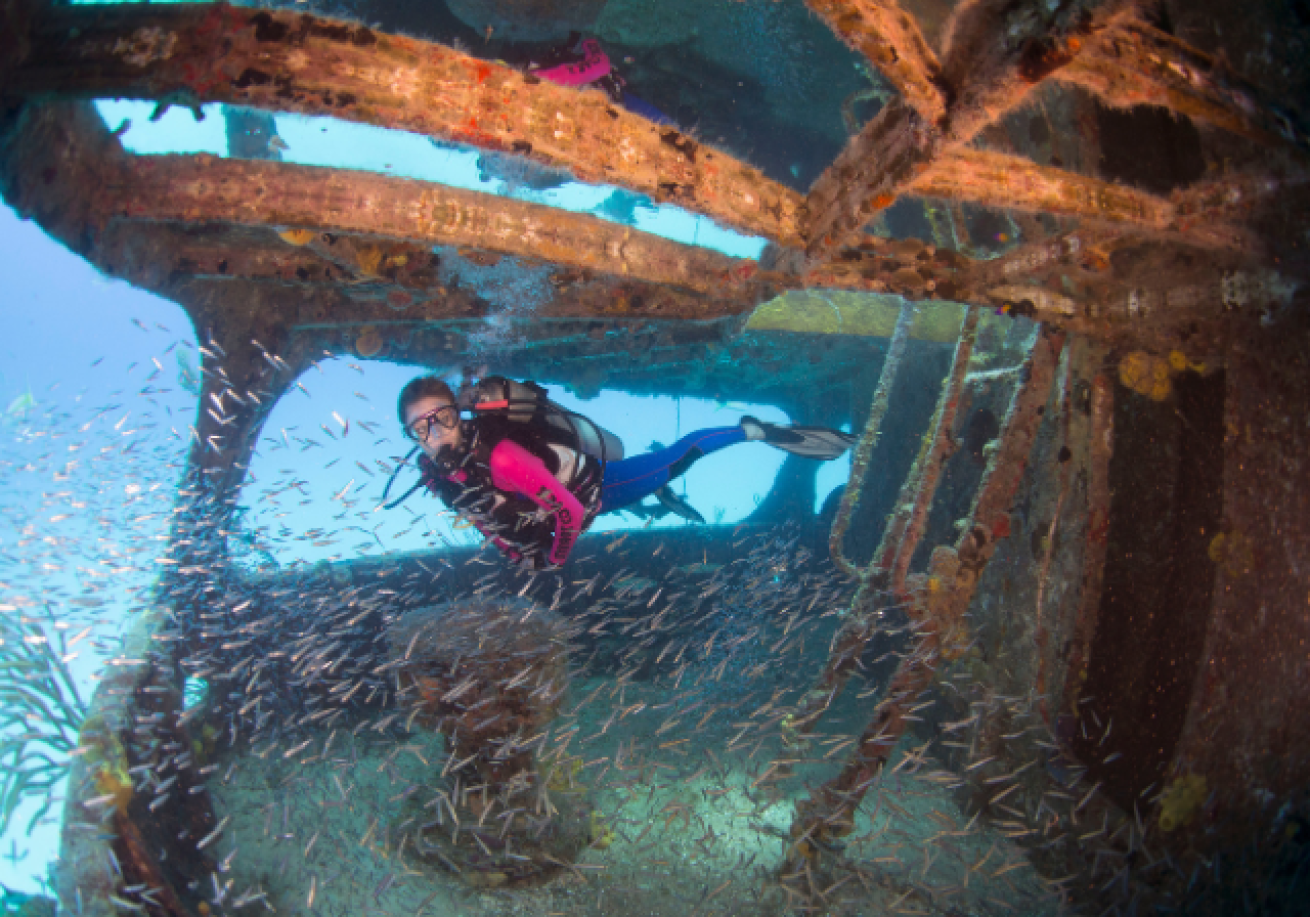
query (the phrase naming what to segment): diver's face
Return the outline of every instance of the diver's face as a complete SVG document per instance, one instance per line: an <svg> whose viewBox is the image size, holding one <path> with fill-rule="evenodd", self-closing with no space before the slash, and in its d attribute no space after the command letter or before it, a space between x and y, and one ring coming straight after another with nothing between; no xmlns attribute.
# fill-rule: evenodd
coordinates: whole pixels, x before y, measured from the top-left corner
<svg viewBox="0 0 1310 917"><path fill-rule="evenodd" d="M450 401L436 396L426 396L407 406L405 419L407 431L426 434L416 437L417 442L428 457L435 460L442 449L446 447L457 448L462 444L462 434L457 412ZM445 426L442 421L449 421L452 416L455 418L453 427ZM416 431L415 424L421 420L425 422L419 423Z"/></svg>

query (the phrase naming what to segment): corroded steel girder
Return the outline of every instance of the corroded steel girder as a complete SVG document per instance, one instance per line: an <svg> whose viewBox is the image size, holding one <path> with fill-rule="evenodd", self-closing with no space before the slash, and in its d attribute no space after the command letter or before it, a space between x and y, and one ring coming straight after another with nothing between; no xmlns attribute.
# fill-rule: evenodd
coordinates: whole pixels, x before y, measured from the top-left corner
<svg viewBox="0 0 1310 917"><path fill-rule="evenodd" d="M756 262L733 259L576 214L465 192L448 199L449 189L400 179L260 161L238 162L191 156L128 157L88 103L54 103L25 109L0 143L0 186L11 205L103 270L173 299L177 282L189 279L262 282L268 322L376 321L404 310L406 319L477 318L491 311L472 289L437 286L431 260L433 243L467 247L467 259L484 263L500 256L485 252L495 232L509 232L517 256L550 262L553 248L534 248L537 217L553 225L555 244L572 246L571 232L588 237L579 246L591 261L561 257L549 280L557 298L533 309L540 317L597 317L713 318L744 313L774 293L772 282L787 286L795 281L772 273L764 285L757 282ZM664 277L653 280L622 266L625 254L650 267L663 263ZM455 226L450 234L439 233L435 216ZM299 231L275 232L268 226L299 226ZM698 290L676 282L677 277L689 277Z"/></svg>
<svg viewBox="0 0 1310 917"><path fill-rule="evenodd" d="M162 294L167 283L185 277L202 277L218 280L246 280L306 287L327 287L356 279L353 274L320 257L308 247L292 247L282 242L273 231L266 228L211 224L202 225L119 221L111 222L98 236L93 258L95 265L110 275Z"/></svg>
<svg viewBox="0 0 1310 917"><path fill-rule="evenodd" d="M1157 105L1264 143L1284 141L1305 151L1310 150L1310 134L1301 115L1268 97L1266 93L1234 74L1215 58L1168 34L1138 21L1128 21L1093 38L1069 64L1054 75L1055 79L1093 92L1107 105L1124 108L1140 105Z"/></svg>
<svg viewBox="0 0 1310 917"><path fill-rule="evenodd" d="M366 121L528 155L568 167L583 179L612 181L677 203L786 246L798 245L795 220L801 209L830 221L852 205L839 185L819 183L808 201L732 158L607 105L602 96L566 90L434 44L417 42L319 18L206 6L143 11L133 8L48 11L36 24L25 64L12 74L5 91L17 95L136 95L182 104L220 101ZM898 117L894 107L834 164L832 175L872 190L857 210L866 219L901 193L919 193L1024 209L1051 209L1062 214L1156 225L1139 192L1103 183L1092 190L1090 179L1012 159L1004 163L971 159L976 150L936 155L931 132L915 131L916 120ZM834 0L824 0L824 12L835 27L879 44L914 116L930 126L941 120L940 68L908 16L890 5L861 3L845 11ZM1011 181L997 183L997 165L1010 173ZM548 138L542 137L541 119L551 121Z"/></svg>
<svg viewBox="0 0 1310 917"><path fill-rule="evenodd" d="M420 225L422 194L441 201L446 193L406 180L265 162L235 162L183 157L128 157L88 103L49 104L11 109L0 140L0 186L11 205L73 249L112 273L145 278L145 285L170 297L169 290L155 285L160 278L211 277L225 259L216 251L206 260L189 256L208 239L227 246L214 221L227 221L244 267L237 277L286 289L260 292L264 322L372 322L396 320L393 310L405 310L404 319L476 318L489 314L489 305L466 288L442 293L356 275L363 282L309 286L296 269L316 267L323 233L358 237L351 265L361 267L361 254L376 245L409 245L413 253L429 249L434 239L457 246L469 241L475 259L506 228L489 217L481 232L460 225L453 236L435 234L433 219ZM796 275L757 271L755 262L740 262L633 233L641 242L622 248L653 274L618 273L602 242L590 241L549 279L559 297L529 311L544 317L641 317L705 319L741 314L780 289L801 286L895 293L913 300L938 299L997 306L1016 303L1026 315L1105 340L1122 340L1198 321L1221 322L1226 308L1263 309L1283 297L1277 276L1252 272L1246 258L1221 252L1188 262L1185 248L1162 246L1149 258L1134 257L1111 269L1110 257L1162 234L1134 235L1127 226L1126 240L1104 254L1086 247L1072 256L1042 244L979 263L917 241L867 237L840 258ZM166 245L115 245L116 221L140 224L187 222L193 240L176 252ZM302 229L310 242L298 248L268 231L262 236L288 257L251 251L258 223ZM1212 194L1180 203L1208 227L1231 196L1218 187ZM509 237L512 254L544 261L572 240L563 232L544 245ZM508 201L503 220L543 218L557 228L578 217ZM463 192L458 199L483 214L501 200ZM754 277L720 273L723 283L708 284L704 265L718 271L731 265ZM601 223L603 238L624 246L627 228ZM691 277L701 289L679 288L682 277ZM240 183L258 178L257 193L249 193ZM388 204L390 211L359 206L377 201ZM201 204L212 199L222 205L208 211ZM684 251L700 266L678 261Z"/></svg>
<svg viewBox="0 0 1310 917"><path fill-rule="evenodd" d="M217 3L173 6L65 7L45 9L35 21L25 61L9 75L5 94L30 97L111 97L157 99L191 105L218 102L357 121L520 154L571 170L582 181L618 184L705 214L744 232L766 235L786 245L799 245L795 222L799 197L753 168L666 126L660 126L612 104L604 93L572 91L502 65L474 58L439 44L375 32L363 26L298 13L252 10Z"/></svg>
<svg viewBox="0 0 1310 917"><path fill-rule="evenodd" d="M946 114L946 100L941 79L941 67L936 55L925 40L914 17L904 11L895 0L807 0L807 5L825 21L836 35L874 64L899 92L910 106L929 122L937 122Z"/></svg>
<svg viewBox="0 0 1310 917"><path fill-rule="evenodd" d="M816 260L827 259L850 239L878 211L890 206L914 178L926 171L943 143L940 129L929 122L900 98L891 101L853 138L811 187L803 213L807 255Z"/></svg>
<svg viewBox="0 0 1310 917"><path fill-rule="evenodd" d="M943 150L930 167L909 183L909 190L930 197L972 201L992 206L1038 213L1047 213L1135 226L1162 233L1174 225L1179 215L1173 201L1122 185L1038 164L1018 156L970 148ZM1196 244L1230 248L1236 231L1194 222L1188 224L1188 238Z"/></svg>
<svg viewBox="0 0 1310 917"><path fill-rule="evenodd" d="M1117 22L1132 5L1128 0L1076 0L1047 15L1043 6L987 1L962 5L949 25L941 79L950 89L950 104L943 118L934 120L924 116L905 100L893 100L856 136L812 187L805 205L803 225L807 254L816 259L828 259L878 211L890 205L945 152L966 143L1009 110L1022 102L1034 86L1070 62L1087 39Z"/></svg>
<svg viewBox="0 0 1310 917"><path fill-rule="evenodd" d="M1138 6L1138 0L1070 0L1059 4L1017 3L1012 0L981 0L960 5L946 28L943 53L943 77L954 93L944 135L953 144L965 143L1027 99L1030 92L1044 80L1055 75L1077 57L1090 39L1129 20Z"/></svg>
<svg viewBox="0 0 1310 917"><path fill-rule="evenodd" d="M202 154L197 156L138 157L129 162L121 186L104 190L105 212L121 218L146 221L211 221L311 228L314 232L337 231L436 244L463 246L533 258L589 271L602 271L701 292L729 290L747 283L755 273L755 263L676 243L624 226L547 207L408 179L275 162L223 160Z"/></svg>
<svg viewBox="0 0 1310 917"><path fill-rule="evenodd" d="M239 284L245 297L258 296L264 307L293 328L307 325L405 323L484 318L496 310L469 284L461 284L458 270L450 270L449 286L439 283L434 248L336 232L307 233L313 238L296 245L266 227L225 224L186 224L114 220L98 235L94 250L86 253L95 265L109 274L178 302L195 315L200 302L184 293L188 281ZM548 277L555 298L528 308L535 318L611 317L643 316L669 318L736 315L754 308L753 298L707 297L655 284L596 272L558 268ZM485 264L500 260L494 254L465 252Z"/></svg>

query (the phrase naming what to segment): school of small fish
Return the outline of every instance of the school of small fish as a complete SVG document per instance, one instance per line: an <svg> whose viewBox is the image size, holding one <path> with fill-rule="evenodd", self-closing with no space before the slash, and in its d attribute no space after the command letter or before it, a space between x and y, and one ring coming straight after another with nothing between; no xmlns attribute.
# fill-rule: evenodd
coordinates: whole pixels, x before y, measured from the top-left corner
<svg viewBox="0 0 1310 917"><path fill-rule="evenodd" d="M138 658L97 639L111 666L137 671L136 719L124 742L134 798L142 799L158 861L203 864L206 874L184 890L210 914L277 912L343 914L503 913L504 895L517 895L542 914L823 912L861 914L873 903L888 913L1056 913L1071 882L1088 877L1128 892L1130 868L1166 868L1168 859L1145 850L1141 822L1113 823L1095 788L1053 777L1058 750L1032 696L1006 696L968 664L944 668L935 687L906 710L913 729L861 813L854 833L793 875L778 874L798 840L789 835L793 801L851 752L896 663L913 651L914 630L890 608L882 632L862 661L861 690L836 702L810 744L797 750L782 741L781 725L822 664L854 589L797 532L738 527L711 549L693 535L667 536L654 551L630 534L588 536L562 573L510 569L489 549L364 557L350 565L249 563L240 556L242 515L229 499L212 500L194 481L183 486L181 512L198 523L154 558L162 576L134 596L140 607L162 609L168 621ZM576 758L607 833L575 863L560 863L559 879L538 888L478 890L413 858L424 843L419 825L394 818L410 798L442 820L479 787L448 779L461 771L439 736L415 723L385 634L408 611L455 598L530 602L567 619L572 684L564 708L542 733L518 738L546 767ZM153 913L162 890L125 873L111 843L115 795L83 794L85 817L65 827L111 839L104 870L122 912ZM168 485L116 484L127 499L106 510L106 535L117 537L178 515ZM222 348L205 344L206 411L223 427L229 401L262 404L260 392L235 390L220 371ZM1104 840L1089 871L1076 863L1064 879L1041 879L1022 851L1072 858L1068 847L1093 848ZM332 543L354 528L346 516L375 472L361 463L365 484L347 483L327 499L342 505L339 529L312 529L298 537ZM30 426L25 442L49 444L29 465L55 469L60 436ZM120 401L98 407L93 421L120 434L133 411ZM261 500L307 496L307 482L295 475L265 488ZM288 449L332 449L284 430L266 436ZM322 431L334 442L353 426L339 405ZM93 594L52 598L90 610L103 601ZM126 564L145 547L125 543L107 550ZM28 523L20 545L54 539ZM71 490L45 494L42 512L70 499ZM501 688L514 688L532 675L528 670L508 672ZM79 472L75 459L53 473L57 485ZM265 351L270 374L285 371L285 361ZM9 602L20 588L2 582Z"/></svg>

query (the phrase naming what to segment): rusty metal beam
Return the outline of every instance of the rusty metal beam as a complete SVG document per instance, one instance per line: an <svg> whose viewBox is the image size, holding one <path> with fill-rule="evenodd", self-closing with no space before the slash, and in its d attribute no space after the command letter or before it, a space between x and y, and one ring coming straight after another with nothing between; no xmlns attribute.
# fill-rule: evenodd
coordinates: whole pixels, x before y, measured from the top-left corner
<svg viewBox="0 0 1310 917"><path fill-rule="evenodd" d="M423 182L380 175L274 162L223 160L202 154L197 156L138 157L130 160L121 183L102 192L103 211L118 218L146 221L212 221L256 225L276 225L378 236L397 240L461 246L531 258L597 272L607 272L701 292L731 290L747 284L755 272L755 263L670 241L617 224L548 207Z"/></svg>
<svg viewBox="0 0 1310 917"><path fill-rule="evenodd" d="M181 303L189 311L198 313L205 298L197 296L192 281L200 281L206 291L225 283L239 285L238 303L257 297L263 310L274 310L290 328L331 323L343 326L481 319L497 311L451 268L452 284L439 285L433 249L341 233L312 233L300 244L288 242L272 229L228 224L187 225L114 220L99 234L87 258L108 274ZM555 297L530 309L536 318L634 317L677 318L733 315L751 311L754 299L703 296L650 283L591 272L559 268L548 277ZM501 256L468 251L463 254L484 264L495 263ZM391 272L397 277L364 274L357 261Z"/></svg>
<svg viewBox="0 0 1310 917"><path fill-rule="evenodd" d="M1125 186L1106 182L1053 167L1040 166L1028 159L1008 154L970 148L943 150L928 169L909 183L908 189L925 196L970 201L997 207L1134 224L1148 229L1164 229L1173 217L1173 208L1169 200Z"/></svg>
<svg viewBox="0 0 1310 917"><path fill-rule="evenodd" d="M141 287L161 292L170 281L184 277L202 277L218 280L242 280L316 286L331 285L355 280L357 276L322 258L308 247L295 248L281 241L275 232L267 228L212 224L145 223L119 220L111 222L97 237L94 250L88 253L97 267L111 275Z"/></svg>
<svg viewBox="0 0 1310 917"><path fill-rule="evenodd" d="M470 244L469 258L485 261L496 254L477 255L494 231L469 231L469 222L509 233L518 256L552 259L519 236L536 230L515 217L553 221L558 245L571 246L574 235L586 236L591 261L580 265L565 258L549 280L558 296L534 312L544 317L635 317L701 319L743 314L774 293L769 284L741 278L755 273L755 265L586 217L461 191L453 204L441 188L406 180L265 162L229 162L206 157L129 157L88 103L53 103L25 109L0 137L0 189L16 209L105 271L175 299L179 281L207 277L232 280L260 281L286 289L260 291L267 309L280 310L287 323L383 320L407 309L405 318L476 318L492 311L473 291L429 287L431 243ZM323 287L306 285L332 268L319 253L348 266L369 283ZM643 278L637 270L622 271L623 255L634 255L649 268L663 263L668 269L661 281ZM308 230L299 248L263 226L298 225ZM465 223L452 234L437 233L434 218L423 221L424 201L435 209L427 214ZM690 277L699 290L665 282L676 277ZM427 245L395 240L426 233Z"/></svg>
<svg viewBox="0 0 1310 917"><path fill-rule="evenodd" d="M33 25L29 49L14 47L26 60L9 75L4 94L28 99L117 97L171 100L175 105L219 102L362 122L524 155L572 171L580 180L620 185L713 217L734 228L797 246L796 209L800 197L753 168L670 127L662 127L612 104L603 92L576 92L438 44L375 32L363 26L299 13L244 9L219 3L169 6L61 7L44 10Z"/></svg>
<svg viewBox="0 0 1310 917"><path fill-rule="evenodd" d="M847 243L876 212L890 206L916 176L924 171L937 154L942 142L941 131L901 99L893 99L847 145L813 185L806 199L802 216L807 255L816 260L826 260Z"/></svg>
<svg viewBox="0 0 1310 917"><path fill-rule="evenodd" d="M1303 152L1310 150L1310 136L1302 114L1281 104L1231 71L1219 60L1166 33L1138 21L1128 21L1093 38L1070 64L1053 74L1056 80L1093 92L1107 105L1122 108L1144 105L1157 105L1266 144L1280 141L1294 145Z"/></svg>
<svg viewBox="0 0 1310 917"><path fill-rule="evenodd" d="M946 29L943 54L943 79L955 90L947 118L946 137L954 144L964 143L1026 100L1033 88L1068 65L1093 38L1130 20L1140 4L1139 0L1074 0L1052 5L1001 0L980 0L959 5Z"/></svg>
<svg viewBox="0 0 1310 917"><path fill-rule="evenodd" d="M938 122L946 113L946 101L941 79L941 67L936 55L925 40L914 17L902 10L896 0L807 0L807 5L824 20L835 33L853 49L862 54L885 76L905 99L908 105L929 122Z"/></svg>
<svg viewBox="0 0 1310 917"><path fill-rule="evenodd" d="M941 77L950 90L951 104L939 124L925 118L903 99L890 102L848 145L812 187L804 207L802 228L810 258L829 259L879 210L886 208L945 152L961 146L1026 98L1034 86L1067 64L1090 37L1118 23L1133 6L1130 0L1073 0L1049 14L1039 5L1017 4L1000 0L986 0L960 6L949 25Z"/></svg>
<svg viewBox="0 0 1310 917"><path fill-rule="evenodd" d="M1236 194L1247 205L1280 184L1272 179L1251 179L1249 193L1242 196L1233 183L1223 182L1221 187L1209 184L1164 198L1127 186L1047 166L1041 166L1023 157L960 146L945 151L918 177L910 182L909 191L929 197L963 200L1013 210L1073 217L1086 220L1131 226L1164 239L1169 237L1200 247L1257 253L1262 247L1250 233L1222 218L1241 211L1230 203Z"/></svg>

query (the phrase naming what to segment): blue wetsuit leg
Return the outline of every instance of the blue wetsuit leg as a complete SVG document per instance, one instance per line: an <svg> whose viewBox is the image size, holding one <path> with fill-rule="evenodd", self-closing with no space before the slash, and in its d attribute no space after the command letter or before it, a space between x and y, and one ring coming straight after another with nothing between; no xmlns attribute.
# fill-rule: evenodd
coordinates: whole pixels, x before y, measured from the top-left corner
<svg viewBox="0 0 1310 917"><path fill-rule="evenodd" d="M606 464L603 480L601 512L609 512L637 503L683 473L697 459L719 449L745 441L745 431L739 426L714 428L693 432L666 448Z"/></svg>
<svg viewBox="0 0 1310 917"><path fill-rule="evenodd" d="M674 120L661 111L657 107L625 90L623 94L622 103L627 110L644 117L658 125L667 125L676 126Z"/></svg>

